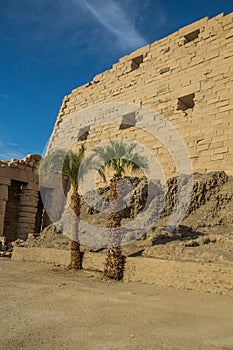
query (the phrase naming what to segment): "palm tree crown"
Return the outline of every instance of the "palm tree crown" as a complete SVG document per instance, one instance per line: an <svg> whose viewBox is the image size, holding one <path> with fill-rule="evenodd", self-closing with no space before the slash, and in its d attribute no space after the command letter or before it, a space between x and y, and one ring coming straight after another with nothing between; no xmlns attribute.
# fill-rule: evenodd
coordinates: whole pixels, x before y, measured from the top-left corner
<svg viewBox="0 0 233 350"><path fill-rule="evenodd" d="M106 147L102 146L96 147L94 151L95 155L99 158L99 161L104 163L99 167L98 171L102 178L106 181L105 168L112 168L116 174L121 174L121 175L125 173L126 168L130 168L134 170L142 168L146 168L146 163L144 157L135 152L136 143L127 144L122 141L115 140L110 140L108 145Z"/></svg>
<svg viewBox="0 0 233 350"><path fill-rule="evenodd" d="M50 178L54 172L62 172L63 175L67 177L73 187L74 191L78 191L78 185L79 179L83 177L85 169L84 164L81 164L84 158L84 153L85 151L83 146L81 146L76 154L71 150L67 151L60 149L55 151L49 154L44 158L39 166L38 170L43 172L46 178Z"/></svg>

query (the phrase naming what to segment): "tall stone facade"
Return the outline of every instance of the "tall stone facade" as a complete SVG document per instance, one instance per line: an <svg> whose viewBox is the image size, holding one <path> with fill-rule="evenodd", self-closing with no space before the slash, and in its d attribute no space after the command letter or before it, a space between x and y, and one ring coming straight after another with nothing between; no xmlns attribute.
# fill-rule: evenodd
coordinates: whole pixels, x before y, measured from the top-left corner
<svg viewBox="0 0 233 350"><path fill-rule="evenodd" d="M61 140L61 146L67 135L60 133L61 127L78 112L94 106L112 102L134 103L140 107L145 107L157 112L173 125L183 140L190 155L193 171L204 173L211 171L225 170L228 175L233 175L233 12L227 15L220 14L212 19L204 18L181 29L167 37L141 48L129 55L122 58L107 71L97 75L91 82L74 90L64 98L55 126L50 145L58 135ZM107 138L122 137L139 141L151 150L160 163L167 178L176 174L176 168L169 152L158 138L153 137L139 126L136 117L134 125L128 127L123 114L121 122L104 127L96 126L95 117L90 116L90 121L78 142L84 142L90 148ZM154 123L149 117L147 124Z"/></svg>
<svg viewBox="0 0 233 350"><path fill-rule="evenodd" d="M35 155L28 155L27 157L21 160L16 160L14 159L9 162L4 161L0 161L0 237L3 245L11 242L17 239L27 240L29 234L33 234L40 231L43 207L40 202L39 189L39 182L38 175L34 169L42 157Z"/></svg>

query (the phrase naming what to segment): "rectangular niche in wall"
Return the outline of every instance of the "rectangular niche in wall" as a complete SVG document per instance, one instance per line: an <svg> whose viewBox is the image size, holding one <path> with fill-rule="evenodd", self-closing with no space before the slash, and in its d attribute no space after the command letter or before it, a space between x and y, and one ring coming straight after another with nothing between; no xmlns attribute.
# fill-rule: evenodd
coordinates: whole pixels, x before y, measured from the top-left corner
<svg viewBox="0 0 233 350"><path fill-rule="evenodd" d="M136 125L136 123L135 112L131 113L130 113L123 116L122 119L119 129L122 130L129 128Z"/></svg>
<svg viewBox="0 0 233 350"><path fill-rule="evenodd" d="M189 109L191 109L195 106L194 97L195 99L195 94L193 94L195 93L191 94L178 98L177 110L180 110L185 111Z"/></svg>
<svg viewBox="0 0 233 350"><path fill-rule="evenodd" d="M85 141L87 138L89 134L90 128L90 126L86 126L86 127L80 129L78 135L78 141Z"/></svg>
<svg viewBox="0 0 233 350"><path fill-rule="evenodd" d="M198 30L196 30L184 36L185 40L185 43L188 43L195 40L196 39L197 39L200 33L200 32L199 28Z"/></svg>
<svg viewBox="0 0 233 350"><path fill-rule="evenodd" d="M143 64L143 55L141 55L132 59L131 67L132 71L138 69L140 66L142 62Z"/></svg>

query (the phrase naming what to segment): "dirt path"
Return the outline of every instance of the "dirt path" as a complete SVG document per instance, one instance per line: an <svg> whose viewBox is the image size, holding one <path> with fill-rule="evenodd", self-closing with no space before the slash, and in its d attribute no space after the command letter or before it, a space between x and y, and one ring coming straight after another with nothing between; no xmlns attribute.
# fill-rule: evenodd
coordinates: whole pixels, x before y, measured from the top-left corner
<svg viewBox="0 0 233 350"><path fill-rule="evenodd" d="M86 272L72 274L61 270L53 271L52 266L42 264L17 262L0 258L1 287L0 291L1 329L0 349L4 350L23 349L30 350L39 349L104 350L184 350L208 350L233 350L233 298L230 297L181 291L170 288L159 288L155 286L132 283L109 283L100 279L102 275Z"/></svg>

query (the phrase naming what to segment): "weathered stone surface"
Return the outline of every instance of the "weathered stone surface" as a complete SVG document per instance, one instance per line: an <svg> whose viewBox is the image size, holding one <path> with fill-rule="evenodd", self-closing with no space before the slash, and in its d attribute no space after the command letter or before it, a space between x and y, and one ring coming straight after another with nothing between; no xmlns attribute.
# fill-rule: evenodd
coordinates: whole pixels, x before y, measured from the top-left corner
<svg viewBox="0 0 233 350"><path fill-rule="evenodd" d="M0 184L0 200L5 201L9 200L8 199L8 185L2 184Z"/></svg>
<svg viewBox="0 0 233 350"><path fill-rule="evenodd" d="M68 136L68 132L59 134L61 125L65 124L74 113L89 107L110 102L126 102L144 106L160 113L172 123L184 141L189 152L194 172L204 173L212 171L224 170L228 175L233 175L233 145L232 140L233 130L232 123L233 113L232 42L233 38L231 25L226 25L225 22L232 24L233 13L226 15L217 16L211 19L206 17L189 25L166 37L134 52L124 57L109 70L95 77L92 82L73 90L64 100L59 113L53 135L59 137L62 145ZM90 119L91 129L85 143L87 149L92 148L97 144L112 137L125 137L140 142L153 153L161 165L166 177L169 178L176 175L176 169L172 159L163 145L157 140L150 139L146 133L137 136L136 130L137 126L126 129L119 133L119 125L108 125L108 133L101 127L96 127L96 122ZM178 99L194 93L194 107L185 110L177 109ZM113 116L120 111L114 110L110 116L101 115L102 121L109 120L114 124ZM140 56L143 62L137 63ZM149 119L146 126L150 125Z"/></svg>
<svg viewBox="0 0 233 350"><path fill-rule="evenodd" d="M155 284L161 286L169 286L182 289L196 290L208 292L210 291L218 293L222 293L228 295L233 295L233 267L214 264L201 264L190 262L184 262L169 260L164 260L149 258L127 258L126 266L124 274L124 280L151 284Z"/></svg>
<svg viewBox="0 0 233 350"><path fill-rule="evenodd" d="M167 286L182 289L195 290L203 292L211 292L224 294L233 296L233 267L219 264L212 264L208 263L204 264L183 261L165 260L139 257L133 258L131 257L126 259L124 274L124 282L138 282L158 285L162 287ZM68 265L70 261L70 252L67 250L39 248L28 248L14 247L12 259L18 261L33 261L50 263L58 265ZM88 270L103 271L105 254L89 253L85 252L83 260L83 268Z"/></svg>
<svg viewBox="0 0 233 350"><path fill-rule="evenodd" d="M18 238L27 239L29 233L34 233L36 228L35 229L36 214L38 211L38 204L39 180L36 167L41 158L39 155L29 155L21 160L13 159L9 162L5 161L0 161L0 236L5 236L7 244Z"/></svg>
<svg viewBox="0 0 233 350"><path fill-rule="evenodd" d="M14 247L12 258L13 260L22 261L33 261L50 263L62 265L68 265L70 261L70 252L65 250L64 251L56 249L36 248L30 248Z"/></svg>

